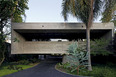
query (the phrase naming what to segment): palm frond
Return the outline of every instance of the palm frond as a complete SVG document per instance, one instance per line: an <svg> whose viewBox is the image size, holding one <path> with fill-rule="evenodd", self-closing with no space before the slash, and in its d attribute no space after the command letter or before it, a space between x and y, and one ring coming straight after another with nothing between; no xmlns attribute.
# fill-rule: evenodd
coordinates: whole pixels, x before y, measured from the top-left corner
<svg viewBox="0 0 116 77"><path fill-rule="evenodd" d="M65 21L67 21L68 14L70 10L70 0L63 0L62 5L63 10L62 11L62 16L63 16Z"/></svg>
<svg viewBox="0 0 116 77"><path fill-rule="evenodd" d="M102 22L108 22L112 19L114 15L114 11L116 10L116 0L104 0L105 4L106 3L104 7L105 8L103 14Z"/></svg>
<svg viewBox="0 0 116 77"><path fill-rule="evenodd" d="M91 0L63 0L62 5L62 14L65 20L67 20L69 14L70 14L78 19L80 19L83 23L87 24L89 19L90 13L90 8L91 10L90 4ZM93 9L92 7L93 11L93 19L95 19L99 16L100 16L101 13L104 12L103 15L102 21L106 21L106 22L111 20L114 15L114 13L113 13L116 9L116 0L94 0Z"/></svg>
<svg viewBox="0 0 116 77"><path fill-rule="evenodd" d="M100 0L95 0L94 3L93 11L94 15L94 19L96 19L101 13L101 8L103 4L104 3Z"/></svg>
<svg viewBox="0 0 116 77"><path fill-rule="evenodd" d="M76 2L76 8L78 8L78 10L76 10L76 13L79 19L81 19L81 21L85 23L86 24L87 24L89 16L90 10L89 12L90 8L90 0L86 1L88 0L78 0L74 1Z"/></svg>

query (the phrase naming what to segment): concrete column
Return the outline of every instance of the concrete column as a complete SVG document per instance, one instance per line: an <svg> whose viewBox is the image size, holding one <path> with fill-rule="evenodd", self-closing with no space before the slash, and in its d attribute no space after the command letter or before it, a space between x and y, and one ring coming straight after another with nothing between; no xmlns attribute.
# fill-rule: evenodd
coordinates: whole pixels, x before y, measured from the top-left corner
<svg viewBox="0 0 116 77"><path fill-rule="evenodd" d="M67 59L67 55L63 55L62 62L62 63L66 63L69 62L68 57Z"/></svg>

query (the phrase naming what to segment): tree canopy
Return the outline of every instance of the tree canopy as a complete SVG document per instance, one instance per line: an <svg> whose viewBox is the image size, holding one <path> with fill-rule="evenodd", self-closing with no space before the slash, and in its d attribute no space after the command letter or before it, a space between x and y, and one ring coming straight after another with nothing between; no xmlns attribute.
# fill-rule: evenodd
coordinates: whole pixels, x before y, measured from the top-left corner
<svg viewBox="0 0 116 77"><path fill-rule="evenodd" d="M25 15L25 10L28 9L27 2L28 4L28 0L4 0L0 1L0 7L1 5L0 10L0 17L1 21L8 20L6 19L11 19L12 16L12 21L17 22L22 22L23 19L22 19L21 15Z"/></svg>
<svg viewBox="0 0 116 77"><path fill-rule="evenodd" d="M27 3L28 5L28 0L0 0L0 65L1 65L5 58L4 54L6 49L5 42L7 41L5 39L8 34L11 34L4 31L5 27L6 29L11 26L11 21L14 22L22 22L23 20L22 15L25 16L25 10L28 9Z"/></svg>
<svg viewBox="0 0 116 77"><path fill-rule="evenodd" d="M116 0L63 0L62 3L62 14L64 18L65 22L68 18L69 13L70 14L75 17L83 22L86 26L86 32L87 46L87 50L89 54L88 65L89 63L88 69L91 70L92 70L91 66L91 62L90 58L91 60L90 53L90 29L94 20L95 19L103 13L103 18L101 19L107 21L107 22L111 20L111 15L112 17L113 13L116 9L115 10L116 6ZM108 18L107 16L108 14Z"/></svg>

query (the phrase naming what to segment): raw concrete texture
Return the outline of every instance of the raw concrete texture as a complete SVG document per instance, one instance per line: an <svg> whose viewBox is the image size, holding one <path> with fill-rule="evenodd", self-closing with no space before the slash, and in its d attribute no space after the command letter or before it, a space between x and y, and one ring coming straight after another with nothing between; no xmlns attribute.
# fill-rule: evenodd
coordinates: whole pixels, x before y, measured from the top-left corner
<svg viewBox="0 0 116 77"><path fill-rule="evenodd" d="M32 36L26 37L27 39L33 37L32 33L37 37L41 36L38 34L41 32L42 32L41 34L47 34L45 35L46 37L48 32L52 34L47 35L53 36L51 35L54 34L58 32L60 32L59 34L65 33L69 34L70 39L72 37L78 37L74 35L73 36L68 33L72 33L77 35L76 33L80 34L83 33L83 30L84 32L86 28L84 24L80 23L13 23L12 26L11 49L11 54L66 54L66 51L68 47L71 43L72 42L59 42L43 41L27 41L24 36L27 34ZM112 23L94 23L92 27L91 28L92 31L97 30L98 34L100 30L101 31L105 31L104 35L101 37L107 39L112 39L112 38L114 34L114 24ZM99 36L102 33L95 35L94 34L96 33L94 32L93 31L93 36ZM17 39L19 40L19 42L14 40ZM35 32L37 35L37 36L34 34ZM44 35L40 35L42 36ZM82 35L78 35L80 36Z"/></svg>
<svg viewBox="0 0 116 77"><path fill-rule="evenodd" d="M56 30L61 29L86 29L86 26L82 23L12 23L12 29L36 29L34 30L39 29L58 29ZM113 29L114 28L114 24L112 23L94 23L91 28L92 29Z"/></svg>

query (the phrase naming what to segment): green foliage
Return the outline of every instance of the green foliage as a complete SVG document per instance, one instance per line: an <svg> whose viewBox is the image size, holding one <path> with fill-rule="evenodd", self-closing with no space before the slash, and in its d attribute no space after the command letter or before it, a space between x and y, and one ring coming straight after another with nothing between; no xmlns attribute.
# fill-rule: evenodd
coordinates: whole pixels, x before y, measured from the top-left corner
<svg viewBox="0 0 116 77"><path fill-rule="evenodd" d="M90 44L91 42L90 48L91 46L90 50L91 48L91 54L95 56L100 55L105 56L109 56L107 55L114 54L112 52L108 50L108 46L110 42L110 40L108 40L101 38L103 39L97 39L91 40ZM78 46L80 50L81 49L83 51L87 50L86 49L86 48L85 44L86 46L86 41L84 42L81 41L81 43L80 41Z"/></svg>
<svg viewBox="0 0 116 77"><path fill-rule="evenodd" d="M28 8L27 4L28 2L28 0L0 0L0 55L1 53L0 58L0 66L2 64L5 58L5 55L4 55L6 48L4 44L6 41L5 42L6 35L7 37L10 33L9 29L11 26L11 21L16 22L23 22L23 20L22 16L25 16L25 10L29 9ZM3 31L5 30L2 30L6 28L7 30ZM8 29L8 32L7 31ZM16 42L16 39L15 40Z"/></svg>
<svg viewBox="0 0 116 77"><path fill-rule="evenodd" d="M109 40L101 39L96 39L93 41L91 41L91 54L95 55L93 56L100 55L107 56L113 53L111 53L111 52L107 50L107 47L109 43Z"/></svg>
<svg viewBox="0 0 116 77"><path fill-rule="evenodd" d="M104 1L106 2L104 11L102 15L103 15L102 20L101 18L102 22L109 22L110 21L115 17L116 13L115 14L116 8L116 0L108 0Z"/></svg>
<svg viewBox="0 0 116 77"><path fill-rule="evenodd" d="M63 64L62 63L58 63L56 64L60 67L62 67Z"/></svg>
<svg viewBox="0 0 116 77"><path fill-rule="evenodd" d="M62 10L63 8L62 13L62 14L65 20L67 20L68 14L71 14L72 15L86 24L86 27L89 19L91 6L90 7L91 3L90 5L91 1L92 0L87 1L89 0L63 0L62 5ZM95 7L91 10L93 10L93 17L96 18L97 18L98 15L99 17L100 10L102 5L102 1L100 0L94 0L94 4L93 7Z"/></svg>
<svg viewBox="0 0 116 77"><path fill-rule="evenodd" d="M105 65L101 64L97 64L93 66L93 71L89 71L85 69L84 72L82 71L79 72L79 75L83 77L83 76L92 77L115 77L116 75L116 65L114 64L107 64ZM66 69L68 68L64 68L60 66L57 64L57 69L63 72L65 72L70 74L77 75L77 71L76 70L72 72L70 72L70 68Z"/></svg>
<svg viewBox="0 0 116 77"><path fill-rule="evenodd" d="M70 64L71 63L66 62L68 63L58 63L58 66L66 69L69 68Z"/></svg>
<svg viewBox="0 0 116 77"><path fill-rule="evenodd" d="M116 25L116 11L112 17L111 22L113 22L115 27Z"/></svg>
<svg viewBox="0 0 116 77"><path fill-rule="evenodd" d="M70 67L72 69L71 72L75 71L76 69L78 74L80 72L78 71L85 69L88 65L88 53L84 51L82 51L82 50L78 48L77 42L75 42L73 43L69 46L69 48L67 52L70 54L66 56L68 57L67 58L69 59L69 66L67 67Z"/></svg>
<svg viewBox="0 0 116 77"><path fill-rule="evenodd" d="M1 21L2 21L12 18L12 21L17 22L22 22L22 18L21 15L25 15L25 10L28 9L27 2L28 4L28 0L4 0L6 1L3 0L1 1L0 2L0 6L1 4L0 11L1 9L0 16Z"/></svg>
<svg viewBox="0 0 116 77"><path fill-rule="evenodd" d="M116 19L111 21L115 24L113 25L116 26ZM115 15L115 17L116 17L116 16Z"/></svg>
<svg viewBox="0 0 116 77"><path fill-rule="evenodd" d="M34 59L30 59L29 62L33 63L40 62L40 60L36 58L32 58Z"/></svg>
<svg viewBox="0 0 116 77"><path fill-rule="evenodd" d="M28 60L22 60L18 61L18 64L27 65L30 63Z"/></svg>
<svg viewBox="0 0 116 77"><path fill-rule="evenodd" d="M40 62L40 60L36 58L31 59L25 60L25 59L17 61L17 62L14 63L16 64L27 65L31 63L35 63Z"/></svg>
<svg viewBox="0 0 116 77"><path fill-rule="evenodd" d="M7 69L12 70L16 70L19 71L24 69L21 67L16 66L18 65L9 65Z"/></svg>
<svg viewBox="0 0 116 77"><path fill-rule="evenodd" d="M109 11L114 8L116 4L116 0L63 0L62 3L62 14L64 18L65 21L67 21L68 17L68 15L71 15L82 21L85 25L86 27L86 33L87 31L86 36L87 42L86 47L87 45L87 51L89 54L88 53L89 59L88 57L88 62L90 66L87 67L89 68L87 69L92 70L91 66L90 62L91 63L90 47L90 34L89 36L90 32L90 29L92 25L94 19L95 20L99 15L100 17L100 13L103 12L105 13L103 17L111 16L111 13L113 12L109 12L106 10L110 10ZM112 6L113 7L108 7L108 6ZM107 21L109 21L108 19ZM104 10L101 10L102 9Z"/></svg>
<svg viewBox="0 0 116 77"><path fill-rule="evenodd" d="M13 42L21 42L16 38L14 38Z"/></svg>
<svg viewBox="0 0 116 77"><path fill-rule="evenodd" d="M2 66L0 67L0 77L19 71L18 70L13 70L12 69L11 70L7 68L9 67L9 65L11 65L11 63L9 64L8 62L7 64L2 64ZM25 69L33 67L35 64L32 64L32 65L16 65L17 67L22 67L23 70ZM15 64L14 64L15 65Z"/></svg>
<svg viewBox="0 0 116 77"><path fill-rule="evenodd" d="M88 76L101 77L115 77L116 75L116 69L115 64L111 65L99 65L101 64L93 66L93 71L89 72L91 71L87 71L83 73L84 72L80 72L80 75ZM75 74L76 74L76 73L75 72Z"/></svg>

